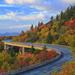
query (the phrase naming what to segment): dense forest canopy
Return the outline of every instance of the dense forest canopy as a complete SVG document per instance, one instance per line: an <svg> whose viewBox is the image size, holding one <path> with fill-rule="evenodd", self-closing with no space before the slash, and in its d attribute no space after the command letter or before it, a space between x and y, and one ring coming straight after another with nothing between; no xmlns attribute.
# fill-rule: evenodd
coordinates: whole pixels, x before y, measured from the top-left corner
<svg viewBox="0 0 75 75"><path fill-rule="evenodd" d="M68 7L65 11L61 11L60 15L58 15L55 17L52 16L49 22L45 24L43 22L39 22L37 27L36 25L34 28L33 24L30 29L31 30L29 30L26 32L22 31L20 35L16 37L13 38L13 41L28 42L38 43L42 43L57 44L67 45L74 46L75 44L75 6L70 6L72 7Z"/></svg>

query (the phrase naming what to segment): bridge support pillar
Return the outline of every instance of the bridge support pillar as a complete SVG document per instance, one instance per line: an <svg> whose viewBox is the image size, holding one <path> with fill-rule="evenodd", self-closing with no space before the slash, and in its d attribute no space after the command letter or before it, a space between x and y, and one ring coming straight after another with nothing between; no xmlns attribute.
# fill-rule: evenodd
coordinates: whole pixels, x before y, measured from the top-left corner
<svg viewBox="0 0 75 75"><path fill-rule="evenodd" d="M20 54L24 54L25 53L25 49L26 48L23 47L19 48L19 52Z"/></svg>
<svg viewBox="0 0 75 75"><path fill-rule="evenodd" d="M4 45L4 50L8 49L7 48L7 45L5 43Z"/></svg>
<svg viewBox="0 0 75 75"><path fill-rule="evenodd" d="M9 46L5 44L4 45L4 49L5 51L9 49Z"/></svg>
<svg viewBox="0 0 75 75"><path fill-rule="evenodd" d="M25 52L25 48L23 46L22 50L22 54L26 53Z"/></svg>
<svg viewBox="0 0 75 75"><path fill-rule="evenodd" d="M19 54L22 54L22 51L21 50L23 49L19 48Z"/></svg>

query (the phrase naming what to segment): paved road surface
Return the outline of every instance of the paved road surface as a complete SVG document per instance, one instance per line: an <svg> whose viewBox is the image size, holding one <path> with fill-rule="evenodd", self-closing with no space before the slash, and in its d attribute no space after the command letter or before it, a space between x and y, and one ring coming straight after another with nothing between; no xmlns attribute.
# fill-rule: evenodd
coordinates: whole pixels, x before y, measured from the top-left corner
<svg viewBox="0 0 75 75"><path fill-rule="evenodd" d="M29 71L28 71L24 73L19 75L50 75L50 74L53 70L57 70L57 71L61 70L61 67L63 63L67 62L72 60L72 54L69 48L65 46L55 45L47 45L48 48L54 48L58 50L58 51L62 51L63 53L63 57L57 61L53 63L51 63L40 68Z"/></svg>

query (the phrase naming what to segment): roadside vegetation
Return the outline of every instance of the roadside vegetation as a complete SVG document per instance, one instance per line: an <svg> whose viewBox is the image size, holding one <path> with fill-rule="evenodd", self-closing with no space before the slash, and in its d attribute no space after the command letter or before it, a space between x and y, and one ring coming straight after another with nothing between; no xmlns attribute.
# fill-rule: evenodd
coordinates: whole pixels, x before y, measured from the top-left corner
<svg viewBox="0 0 75 75"><path fill-rule="evenodd" d="M39 22L37 26L34 27L33 24L30 29L31 30L29 30L26 32L22 31L20 35L18 36L10 37L13 41L22 42L27 42L38 43L53 44L63 45L71 47L72 53L73 51L73 55L75 58L75 6L70 6L72 7L68 7L64 12L62 10L60 14L55 17L52 16L50 19L50 21L46 23L40 22ZM46 50L40 51L36 51L33 47L33 45L31 51L33 52L27 52L23 55L24 54L18 54L20 53L17 54L13 52L7 53L9 52L2 51L2 50L1 48L0 57L0 71L11 71L9 70L14 69L15 71L15 69L20 67L21 68L28 65L35 63L43 62L44 61L51 58L55 57L57 55L56 53L52 51L53 52L47 52ZM52 72L55 73L51 75L75 75L75 65L74 67L75 63L75 60L72 61L65 64L64 65L62 68L62 71L58 72L60 73L56 72ZM8 36L7 38L9 38Z"/></svg>
<svg viewBox="0 0 75 75"><path fill-rule="evenodd" d="M59 71L55 71L57 70L52 71L51 75L75 75L75 47L71 47L71 48L73 55L74 59L72 61L66 62L66 63L62 65L62 69Z"/></svg>
<svg viewBox="0 0 75 75"><path fill-rule="evenodd" d="M29 66L39 63L40 63L40 64L47 60L50 60L54 58L59 54L54 51L56 50L53 50L47 51L45 47L41 50L34 50L36 49L32 46L31 50L30 48L29 51L25 51L25 53L18 52L17 54L14 50L11 50L11 53L9 49L9 51L6 51L4 50L0 52L0 74L4 75L3 74L5 75L6 73L4 72L9 72L13 70L16 70Z"/></svg>
<svg viewBox="0 0 75 75"><path fill-rule="evenodd" d="M32 25L30 30L26 32L22 31L22 33L18 36L13 38L13 41L22 41L20 42L24 41L26 42L41 43L52 44L56 44L68 46L70 47L73 55L75 57L75 6L70 6L72 7L68 7L64 12L62 10L61 13L54 18L53 15L50 19L50 21L44 24L43 22L39 22L37 26L36 27L32 27L34 26ZM75 59L74 60L63 65L65 66L61 67L64 68L59 72L60 73L56 72L53 74L51 75L75 75L75 65L74 67L75 63Z"/></svg>
<svg viewBox="0 0 75 75"><path fill-rule="evenodd" d="M75 75L75 61L73 61L65 63L62 67L62 70L58 72L59 71L54 71L50 74L53 75Z"/></svg>

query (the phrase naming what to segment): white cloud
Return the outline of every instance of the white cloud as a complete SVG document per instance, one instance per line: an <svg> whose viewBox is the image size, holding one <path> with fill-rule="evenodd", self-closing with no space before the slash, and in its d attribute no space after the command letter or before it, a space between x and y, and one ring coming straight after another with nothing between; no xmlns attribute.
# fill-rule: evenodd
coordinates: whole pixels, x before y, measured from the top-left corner
<svg viewBox="0 0 75 75"><path fill-rule="evenodd" d="M5 0L6 3L10 5L13 4L20 4L24 5L25 4L31 4L29 5L28 6L34 9L41 10L48 10L50 7L50 3L47 3L46 2L48 1L45 2L46 1L40 0ZM46 4L44 4L44 2L46 3ZM43 2L43 5L42 3Z"/></svg>
<svg viewBox="0 0 75 75"><path fill-rule="evenodd" d="M6 3L10 5L16 4L19 4L24 5L24 8L26 3L27 5L28 3L28 7L32 8L30 9L35 9L39 11L47 11L52 10L52 6L51 8L50 3L44 0L5 0ZM14 6L15 6L16 5L14 5Z"/></svg>
<svg viewBox="0 0 75 75"><path fill-rule="evenodd" d="M41 13L27 15L25 16L19 16L18 18L21 20L41 20L45 18L43 17L45 17L43 13L39 12Z"/></svg>
<svg viewBox="0 0 75 75"><path fill-rule="evenodd" d="M14 7L14 5L2 4L0 4L0 7Z"/></svg>
<svg viewBox="0 0 75 75"><path fill-rule="evenodd" d="M6 15L0 15L0 20L3 20L12 19L17 15L15 13L11 12L9 13L4 14Z"/></svg>
<svg viewBox="0 0 75 75"><path fill-rule="evenodd" d="M6 3L11 4L19 4L30 3L35 3L37 1L35 0L5 0Z"/></svg>
<svg viewBox="0 0 75 75"><path fill-rule="evenodd" d="M19 29L26 28L30 28L32 26L30 24L22 25L24 24L20 25L10 25L9 27L9 25L5 27L0 27L0 29Z"/></svg>
<svg viewBox="0 0 75 75"><path fill-rule="evenodd" d="M46 10L50 11L48 10L50 10L50 6L38 4L34 4L36 5L31 5L30 8L36 9L41 11Z"/></svg>
<svg viewBox="0 0 75 75"><path fill-rule="evenodd" d="M16 13L12 12L5 14L8 16L15 17L16 15Z"/></svg>
<svg viewBox="0 0 75 75"><path fill-rule="evenodd" d="M10 26L6 29L19 29L26 28L30 28L32 26L30 25L13 25L15 26Z"/></svg>
<svg viewBox="0 0 75 75"><path fill-rule="evenodd" d="M14 20L18 21L23 20L27 21L28 20L43 20L45 18L45 14L42 12L34 13L27 15L17 15L19 14L12 12L10 12L4 15L0 15L0 20Z"/></svg>
<svg viewBox="0 0 75 75"><path fill-rule="evenodd" d="M75 4L75 0L62 0L63 2L71 4Z"/></svg>
<svg viewBox="0 0 75 75"><path fill-rule="evenodd" d="M5 0L6 3L11 4L13 3L13 0Z"/></svg>
<svg viewBox="0 0 75 75"><path fill-rule="evenodd" d="M30 8L38 10L38 12L34 13L35 11L34 12L30 12L30 14L26 15L23 14L25 13L21 14L17 14L20 12L15 13L13 12L9 12L8 10L8 13L4 15L0 15L0 20L5 20L3 19L8 20L17 20L15 21L23 20L27 20L25 21L30 20L30 21L34 20L38 20L36 21L40 20L44 20L47 15L48 14L50 14L48 12L52 10L49 4L45 3L47 4L43 3L45 4L42 4L42 1L45 2L42 0L5 0L5 1L9 7L10 6L12 5L15 6L14 4L23 4L24 8L25 6L25 2L26 4L29 3L31 4L28 4L28 8L29 6Z"/></svg>

